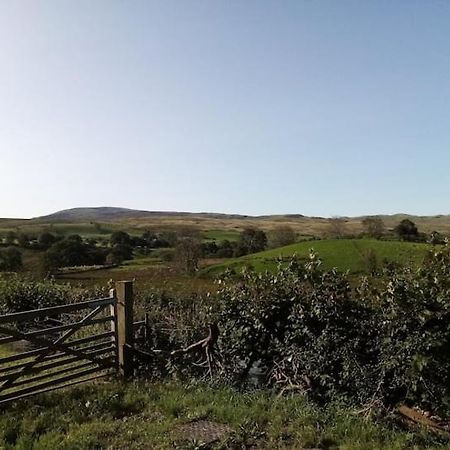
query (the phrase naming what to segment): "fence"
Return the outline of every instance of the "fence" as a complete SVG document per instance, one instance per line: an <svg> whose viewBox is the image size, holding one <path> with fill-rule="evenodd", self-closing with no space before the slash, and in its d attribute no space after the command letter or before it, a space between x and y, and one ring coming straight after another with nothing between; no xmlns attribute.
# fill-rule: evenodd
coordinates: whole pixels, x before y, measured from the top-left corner
<svg viewBox="0 0 450 450"><path fill-rule="evenodd" d="M0 315L0 348L6 345L16 351L0 358L0 405L21 398L94 379L113 373L118 373L124 377L131 376L133 369L133 348L134 334L133 311L133 282L124 281L116 283L116 289L111 290L110 297L10 314Z"/></svg>

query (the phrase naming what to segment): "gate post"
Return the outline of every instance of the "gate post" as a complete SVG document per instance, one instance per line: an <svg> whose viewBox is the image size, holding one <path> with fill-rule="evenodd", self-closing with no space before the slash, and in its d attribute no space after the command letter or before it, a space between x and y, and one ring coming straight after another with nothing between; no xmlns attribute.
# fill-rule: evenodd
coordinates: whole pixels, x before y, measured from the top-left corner
<svg viewBox="0 0 450 450"><path fill-rule="evenodd" d="M116 339L118 362L118 367L120 375L126 378L130 377L133 373L133 351L134 331L133 308L133 281L120 281L116 283L116 305L115 312L116 319L115 323L116 329Z"/></svg>

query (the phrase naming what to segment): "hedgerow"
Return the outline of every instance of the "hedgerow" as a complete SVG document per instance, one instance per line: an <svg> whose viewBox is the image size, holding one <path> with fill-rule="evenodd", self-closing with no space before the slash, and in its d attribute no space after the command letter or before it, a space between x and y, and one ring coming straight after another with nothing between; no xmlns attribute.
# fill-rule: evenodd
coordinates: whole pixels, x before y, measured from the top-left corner
<svg viewBox="0 0 450 450"><path fill-rule="evenodd" d="M229 274L219 281L219 288L215 297L196 306L196 313L185 315L190 302L180 309L174 308L175 302L166 300L173 312L166 314L159 303L160 334L163 327L170 336L165 342L164 364L171 364L171 370L190 377L205 373L206 364L200 365L201 354L192 355L187 352L176 358L171 357L170 350L187 346L206 332L207 323L216 323L220 331L218 340L214 347L214 376L239 384L248 382L250 372L256 368L263 373L265 386L301 390L318 400L325 401L343 397L356 404L380 403L388 407L400 403L409 403L447 415L450 410L450 259L449 248L443 247L431 253L420 270L391 268L381 276L365 278L356 282L335 270L323 271L318 257L314 253L306 263L293 259L289 264L281 264L276 272L263 274L245 270L239 277ZM180 315L180 321L174 320L174 310ZM190 332L180 332L180 328L190 328Z"/></svg>

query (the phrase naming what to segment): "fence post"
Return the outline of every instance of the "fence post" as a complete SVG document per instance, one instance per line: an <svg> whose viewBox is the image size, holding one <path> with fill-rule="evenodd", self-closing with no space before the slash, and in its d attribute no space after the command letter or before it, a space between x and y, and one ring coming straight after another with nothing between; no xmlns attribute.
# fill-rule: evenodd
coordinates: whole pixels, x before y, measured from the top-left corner
<svg viewBox="0 0 450 450"><path fill-rule="evenodd" d="M117 350L119 371L120 375L126 378L130 377L133 373L133 343L134 339L133 310L133 281L120 281L116 283L116 324Z"/></svg>

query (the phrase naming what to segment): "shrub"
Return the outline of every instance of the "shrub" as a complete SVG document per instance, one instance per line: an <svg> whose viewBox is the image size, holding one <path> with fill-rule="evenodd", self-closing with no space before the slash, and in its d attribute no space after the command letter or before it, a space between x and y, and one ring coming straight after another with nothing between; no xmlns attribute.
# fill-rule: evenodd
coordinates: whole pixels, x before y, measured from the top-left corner
<svg viewBox="0 0 450 450"><path fill-rule="evenodd" d="M0 271L16 271L22 268L23 263L22 262L22 254L17 248L13 247L9 247L4 250L0 250Z"/></svg>
<svg viewBox="0 0 450 450"><path fill-rule="evenodd" d="M98 298L107 294L103 290L95 289L91 290L75 289L67 285L61 285L50 281L40 282L22 280L18 278L12 278L7 280L0 280L0 314L4 314L40 308L55 306L63 304L78 302L92 298Z"/></svg>

